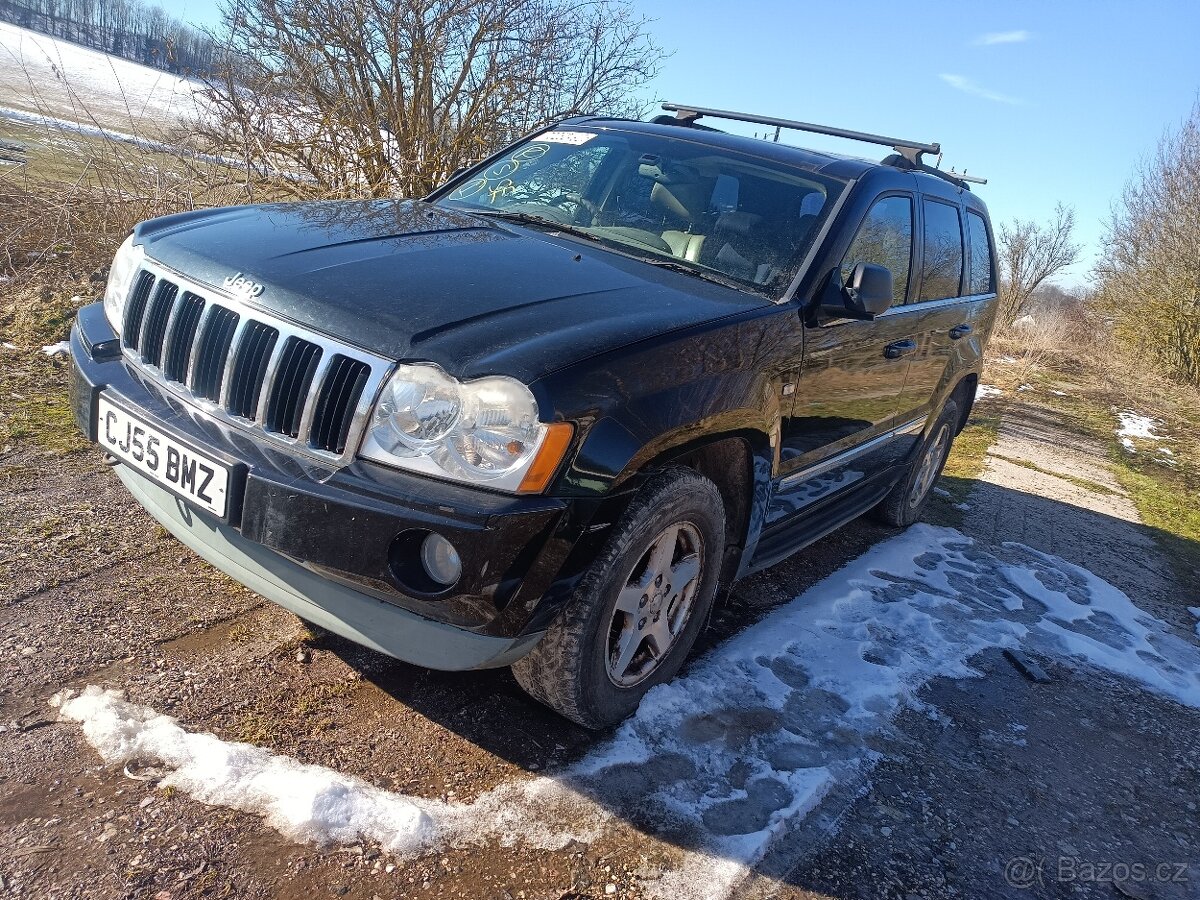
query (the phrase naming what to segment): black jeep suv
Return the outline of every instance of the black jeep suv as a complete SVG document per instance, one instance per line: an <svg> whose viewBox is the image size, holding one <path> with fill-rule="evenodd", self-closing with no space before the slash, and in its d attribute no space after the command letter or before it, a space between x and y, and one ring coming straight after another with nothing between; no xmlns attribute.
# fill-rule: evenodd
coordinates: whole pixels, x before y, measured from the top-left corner
<svg viewBox="0 0 1200 900"><path fill-rule="evenodd" d="M600 727L629 715L648 688L676 674L707 618L719 586L763 569L869 509L896 526L915 521L969 412L994 315L995 267L987 211L963 180L921 162L934 146L712 110L667 106L679 115L641 122L580 116L520 141L458 175L422 201L321 202L213 209L170 216L140 224L116 254L103 303L82 308L72 333L73 403L80 426L119 464L115 470L135 498L178 538L215 566L294 613L354 641L423 666L446 669L510 666L527 692L578 723ZM701 116L743 119L893 145L896 153L879 164L731 135L696 123Z"/></svg>

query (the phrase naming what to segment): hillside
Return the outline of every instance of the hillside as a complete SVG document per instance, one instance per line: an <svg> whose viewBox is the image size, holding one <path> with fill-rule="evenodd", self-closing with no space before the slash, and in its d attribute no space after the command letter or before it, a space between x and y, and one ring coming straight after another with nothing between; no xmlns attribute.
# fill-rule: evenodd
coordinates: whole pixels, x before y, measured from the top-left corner
<svg viewBox="0 0 1200 900"><path fill-rule="evenodd" d="M83 123L123 132L146 133L181 124L197 115L199 106L200 83L6 23L0 23L0 107Z"/></svg>

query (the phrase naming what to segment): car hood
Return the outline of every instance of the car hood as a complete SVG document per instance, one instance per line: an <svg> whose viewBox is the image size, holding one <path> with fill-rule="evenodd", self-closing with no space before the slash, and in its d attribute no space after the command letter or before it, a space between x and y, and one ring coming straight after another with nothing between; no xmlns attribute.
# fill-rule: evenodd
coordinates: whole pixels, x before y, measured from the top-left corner
<svg viewBox="0 0 1200 900"><path fill-rule="evenodd" d="M134 235L149 257L221 292L225 279L238 275L263 287L251 302L297 323L395 359L432 361L460 378L505 373L529 382L572 362L658 334L723 317L765 303L765 299L641 262L585 242L416 201L327 202L235 207L179 214L141 224Z"/></svg>

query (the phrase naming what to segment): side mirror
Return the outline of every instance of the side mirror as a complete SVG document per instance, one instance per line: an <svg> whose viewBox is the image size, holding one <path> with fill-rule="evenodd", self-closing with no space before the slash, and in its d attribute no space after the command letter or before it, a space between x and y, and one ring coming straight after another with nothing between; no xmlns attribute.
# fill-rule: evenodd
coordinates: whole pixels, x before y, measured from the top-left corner
<svg viewBox="0 0 1200 900"><path fill-rule="evenodd" d="M850 275L849 284L843 283L840 268L831 271L822 297L821 308L823 312L839 317L863 320L871 320L887 310L893 302L893 276L888 268L874 264L861 262L856 264Z"/></svg>

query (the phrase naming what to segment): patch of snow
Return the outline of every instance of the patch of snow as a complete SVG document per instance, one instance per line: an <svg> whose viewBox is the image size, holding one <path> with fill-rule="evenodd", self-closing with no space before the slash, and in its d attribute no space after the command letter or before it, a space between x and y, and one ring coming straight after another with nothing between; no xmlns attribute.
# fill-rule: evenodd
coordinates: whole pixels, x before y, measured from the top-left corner
<svg viewBox="0 0 1200 900"><path fill-rule="evenodd" d="M1175 454L1170 448L1166 447L1159 447L1158 452L1163 455L1170 457L1173 457Z"/></svg>
<svg viewBox="0 0 1200 900"><path fill-rule="evenodd" d="M1197 636L1200 637L1200 607L1189 607L1188 610L1198 620L1195 629Z"/></svg>
<svg viewBox="0 0 1200 900"><path fill-rule="evenodd" d="M0 22L0 85L5 85L4 102L18 101L27 112L35 111L110 128L120 122L127 128L139 119L172 126L196 118L202 111L203 83L13 25Z"/></svg>
<svg viewBox="0 0 1200 900"><path fill-rule="evenodd" d="M42 347L42 353L51 357L68 354L70 350L70 345L69 341L61 341L55 344Z"/></svg>
<svg viewBox="0 0 1200 900"><path fill-rule="evenodd" d="M951 492L943 488L935 486L933 490L934 494L944 498L948 498L952 497Z"/></svg>
<svg viewBox="0 0 1200 900"><path fill-rule="evenodd" d="M320 766L308 765L253 745L223 741L211 734L187 732L172 718L126 701L118 692L91 685L75 696L58 696L59 715L63 719L81 723L86 739L109 764L137 760L152 760L172 770L161 782L206 803L264 815L269 825L293 840L323 844L335 841L349 844L363 837L376 841L393 853L413 852L430 843L437 833L436 817L442 804L388 792Z"/></svg>
<svg viewBox="0 0 1200 900"><path fill-rule="evenodd" d="M109 765L151 761L169 770L160 783L177 789L202 802L262 816L269 825L290 839L325 846L332 843L353 844L365 839L376 841L392 854L411 855L441 844L470 845L494 840L508 847L519 841L538 849L557 850L574 840L594 841L605 814L562 781L546 777L502 785L469 804L451 804L382 790L362 780L322 766L307 764L250 744L224 741L211 734L186 731L176 719L127 701L120 692L91 685L78 694L64 690L50 699L61 720L79 722L89 743ZM540 809L552 826L530 820L532 810Z"/></svg>
<svg viewBox="0 0 1200 900"><path fill-rule="evenodd" d="M995 362L1002 364L1013 364L1018 362L1017 358L1010 355L1006 355L996 359Z"/></svg>
<svg viewBox="0 0 1200 900"><path fill-rule="evenodd" d="M18 349L16 345L10 342L4 342L2 345L4 349L9 350L14 350Z"/></svg>
<svg viewBox="0 0 1200 900"><path fill-rule="evenodd" d="M1132 439L1128 437L1122 437L1120 441L1121 444L1126 451L1130 453L1137 453L1136 446Z"/></svg>
<svg viewBox="0 0 1200 900"><path fill-rule="evenodd" d="M963 511L967 511L972 508L970 504L963 502L954 505L957 510Z"/></svg>
<svg viewBox="0 0 1200 900"><path fill-rule="evenodd" d="M204 800L259 812L275 827L302 840L355 841L361 832L393 848L428 850L438 843L548 846L583 827L598 835L606 822L635 821L640 828L665 832L685 851L681 867L641 886L648 895L676 900L726 897L764 856L835 788L856 790L878 761L894 717L905 708L940 717L918 694L933 677L978 678L971 657L988 648L1015 647L1071 665L1099 667L1191 706L1200 706L1200 650L1136 607L1122 592L1088 571L1018 544L1005 544L990 553L955 530L920 524L877 546L698 661L685 677L651 690L635 715L581 761L552 776L501 786L470 804L452 805L380 791L363 782L257 748L187 733L174 721L93 687L60 705L63 717L82 722L88 739L109 763L139 757L175 769L164 780Z"/></svg>
<svg viewBox="0 0 1200 900"><path fill-rule="evenodd" d="M1055 396L1064 397L1068 396L1067 392L1059 390L1053 389L1049 392Z"/></svg>
<svg viewBox="0 0 1200 900"><path fill-rule="evenodd" d="M1036 321L1032 315L1026 314L1015 319L1012 323L1012 327L1018 329L1027 329L1036 327Z"/></svg>
<svg viewBox="0 0 1200 900"><path fill-rule="evenodd" d="M1018 387L1018 391L1022 392L1029 391L1034 389L1032 385L1028 384L1023 384Z"/></svg>
<svg viewBox="0 0 1200 900"><path fill-rule="evenodd" d="M1114 431L1119 437L1138 438L1160 441L1170 439L1155 433L1155 429L1162 427L1162 421L1130 411L1118 412L1120 427Z"/></svg>
<svg viewBox="0 0 1200 900"><path fill-rule="evenodd" d="M994 397L1003 396L1004 391L992 385L981 384L977 386L975 397L976 401L988 399Z"/></svg>

